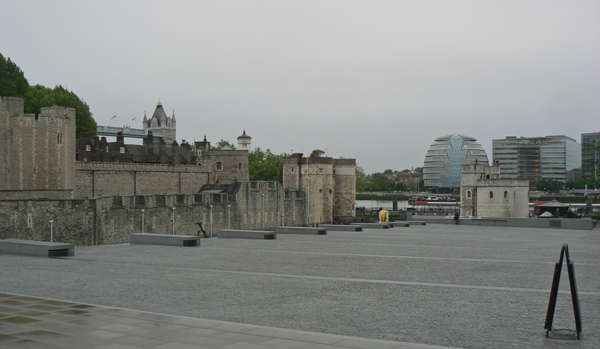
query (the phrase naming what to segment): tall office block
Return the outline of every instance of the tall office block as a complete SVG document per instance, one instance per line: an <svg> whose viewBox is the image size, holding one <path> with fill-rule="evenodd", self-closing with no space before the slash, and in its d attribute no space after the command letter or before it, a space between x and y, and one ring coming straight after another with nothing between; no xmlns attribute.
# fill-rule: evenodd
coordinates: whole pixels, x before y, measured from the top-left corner
<svg viewBox="0 0 600 349"><path fill-rule="evenodd" d="M493 161L498 163L502 171L502 178L527 179L534 183L541 178L557 180L564 182L576 178L581 165L581 146L572 138L562 135L557 136L535 137L507 137L503 139L492 140L493 152Z"/></svg>

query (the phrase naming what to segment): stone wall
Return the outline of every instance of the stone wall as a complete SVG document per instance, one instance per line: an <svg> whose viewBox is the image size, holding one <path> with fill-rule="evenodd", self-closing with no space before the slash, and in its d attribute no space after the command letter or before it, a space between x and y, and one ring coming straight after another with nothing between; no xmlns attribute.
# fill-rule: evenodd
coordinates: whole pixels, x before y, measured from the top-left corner
<svg viewBox="0 0 600 349"><path fill-rule="evenodd" d="M355 173L356 163L355 159L333 159L328 157L312 158L304 158L301 153L296 153L283 159L283 187L287 190L303 190L306 194L306 204L308 212L306 225L312 225L323 223L333 223L349 217L355 217L356 181Z"/></svg>
<svg viewBox="0 0 600 349"><path fill-rule="evenodd" d="M42 108L40 114L23 114L24 102L22 98L6 97L0 97L0 163L2 178L0 182L0 190L45 190L72 189L72 183L74 179L75 129L75 109L55 106L47 108Z"/></svg>
<svg viewBox="0 0 600 349"><path fill-rule="evenodd" d="M107 196L78 200L0 200L0 239L13 238L46 241L50 239L50 219L54 220L52 227L54 241L72 243L79 245L114 244L128 242L130 233L143 231L149 233L172 234L174 229L176 235L198 235L198 223L202 222L206 233L216 235L217 230L222 228L272 230L281 225L303 225L306 220L302 192L284 191L278 182L240 182L235 193L225 194L194 194L118 196Z"/></svg>
<svg viewBox="0 0 600 349"><path fill-rule="evenodd" d="M198 166L186 165L160 165L156 164L112 163L76 162L75 198L91 198L95 196L118 195L139 195L162 194L197 193L203 185L209 183L210 173Z"/></svg>

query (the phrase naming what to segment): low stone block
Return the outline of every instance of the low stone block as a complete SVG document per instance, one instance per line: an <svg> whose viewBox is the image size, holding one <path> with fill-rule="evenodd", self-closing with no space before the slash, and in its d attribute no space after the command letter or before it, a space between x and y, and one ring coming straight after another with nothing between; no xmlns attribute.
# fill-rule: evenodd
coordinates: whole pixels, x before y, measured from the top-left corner
<svg viewBox="0 0 600 349"><path fill-rule="evenodd" d="M410 222L406 221L400 221L396 222L389 222L390 228L397 227L410 227Z"/></svg>
<svg viewBox="0 0 600 349"><path fill-rule="evenodd" d="M322 235L326 235L327 233L326 228L302 227L280 226L281 227L276 227L276 233L289 234L301 234Z"/></svg>
<svg viewBox="0 0 600 349"><path fill-rule="evenodd" d="M328 231L363 231L363 228L359 226L355 225L345 225L325 224L319 224L319 227L322 228L326 229Z"/></svg>
<svg viewBox="0 0 600 349"><path fill-rule="evenodd" d="M163 245L177 246L198 247L201 245L201 239L199 236L177 235L158 234L142 233L131 233L130 236L130 243L133 244Z"/></svg>
<svg viewBox="0 0 600 349"><path fill-rule="evenodd" d="M390 227L390 225L389 224L371 223L351 223L351 225L355 225L359 226L363 228L376 229L389 229Z"/></svg>
<svg viewBox="0 0 600 349"><path fill-rule="evenodd" d="M244 230L224 229L219 229L217 232L217 238L233 238L254 239L276 239L276 233L271 231Z"/></svg>
<svg viewBox="0 0 600 349"><path fill-rule="evenodd" d="M48 257L53 257L74 256L74 244L50 242L16 239L5 239L0 241L0 253L15 254Z"/></svg>
<svg viewBox="0 0 600 349"><path fill-rule="evenodd" d="M411 221L413 220L407 222L412 225L412 224L419 225L426 225L426 222L424 221Z"/></svg>

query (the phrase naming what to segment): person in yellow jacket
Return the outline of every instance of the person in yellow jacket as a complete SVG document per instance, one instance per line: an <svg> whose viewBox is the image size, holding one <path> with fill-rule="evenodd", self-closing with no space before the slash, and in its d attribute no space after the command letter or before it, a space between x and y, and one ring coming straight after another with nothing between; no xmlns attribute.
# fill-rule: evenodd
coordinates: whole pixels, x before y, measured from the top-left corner
<svg viewBox="0 0 600 349"><path fill-rule="evenodd" d="M389 222L389 211L384 209L379 212L379 223L382 224L388 224Z"/></svg>

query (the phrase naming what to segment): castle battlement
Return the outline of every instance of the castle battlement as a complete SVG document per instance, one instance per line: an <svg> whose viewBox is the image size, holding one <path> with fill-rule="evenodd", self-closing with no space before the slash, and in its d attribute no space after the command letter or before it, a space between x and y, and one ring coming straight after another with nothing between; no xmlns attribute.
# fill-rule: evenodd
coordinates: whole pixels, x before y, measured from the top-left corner
<svg viewBox="0 0 600 349"><path fill-rule="evenodd" d="M207 173L210 171L200 166L184 165L151 164L145 163L130 163L108 162L85 162L77 161L75 166L76 170L112 171L135 171L158 172L179 172L202 173Z"/></svg>

